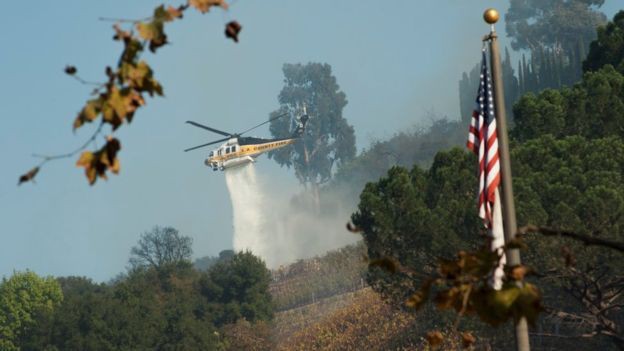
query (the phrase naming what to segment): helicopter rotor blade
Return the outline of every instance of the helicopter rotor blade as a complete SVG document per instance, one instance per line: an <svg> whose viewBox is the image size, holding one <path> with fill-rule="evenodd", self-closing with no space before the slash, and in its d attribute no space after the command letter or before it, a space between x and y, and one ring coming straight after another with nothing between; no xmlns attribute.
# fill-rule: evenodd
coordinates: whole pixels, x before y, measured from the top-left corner
<svg viewBox="0 0 624 351"><path fill-rule="evenodd" d="M234 134L229 133L219 130L203 125L193 121L186 121L186 123L190 124L197 127L208 130L215 133L229 137L233 135Z"/></svg>
<svg viewBox="0 0 624 351"><path fill-rule="evenodd" d="M236 135L241 135L246 133L263 125L271 122L274 120L281 118L290 114L287 112L285 112L268 120L257 125L242 132Z"/></svg>
<svg viewBox="0 0 624 351"><path fill-rule="evenodd" d="M186 152L200 148L214 144L229 140L230 138L229 136L226 138L221 139L204 144L189 148L184 150L184 152Z"/></svg>

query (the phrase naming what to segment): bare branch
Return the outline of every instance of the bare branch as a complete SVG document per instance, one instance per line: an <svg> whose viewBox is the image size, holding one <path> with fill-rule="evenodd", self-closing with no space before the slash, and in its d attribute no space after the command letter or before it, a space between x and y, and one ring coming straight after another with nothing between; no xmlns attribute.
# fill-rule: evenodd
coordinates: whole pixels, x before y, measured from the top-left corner
<svg viewBox="0 0 624 351"><path fill-rule="evenodd" d="M455 332L457 332L460 321L467 309L468 305L469 298L471 294L472 290L472 285L469 285L463 296L461 309L457 314L457 316L452 329Z"/></svg>
<svg viewBox="0 0 624 351"><path fill-rule="evenodd" d="M137 20L131 19L114 18L104 17L99 17L98 20L101 21L107 22L126 23L131 23L135 24L141 22L149 21L154 18L152 16Z"/></svg>
<svg viewBox="0 0 624 351"><path fill-rule="evenodd" d="M76 74L69 75L79 82L84 85L89 85L96 86L96 89L98 89L102 88L106 86L106 83L104 83L88 81L80 77Z"/></svg>
<svg viewBox="0 0 624 351"><path fill-rule="evenodd" d="M547 236L560 236L570 238L583 243L588 246L599 246L609 248L624 253L624 243L594 237L569 231L531 225L527 225L518 229L517 235L525 235L529 233L538 233Z"/></svg>
<svg viewBox="0 0 624 351"><path fill-rule="evenodd" d="M47 162L53 160L72 157L78 153L86 148L90 143L94 142L97 137L100 133L103 127L104 123L105 122L101 122L98 127L90 138L81 146L73 151L64 154L54 155L46 155L34 154L31 156L38 158L43 159L41 163L37 166L40 167Z"/></svg>
<svg viewBox="0 0 624 351"><path fill-rule="evenodd" d="M590 338L595 336L599 333L595 332L594 332L589 333L576 335L563 335L559 334L543 333L530 333L530 335L535 336L549 337L564 338L568 339L573 338Z"/></svg>

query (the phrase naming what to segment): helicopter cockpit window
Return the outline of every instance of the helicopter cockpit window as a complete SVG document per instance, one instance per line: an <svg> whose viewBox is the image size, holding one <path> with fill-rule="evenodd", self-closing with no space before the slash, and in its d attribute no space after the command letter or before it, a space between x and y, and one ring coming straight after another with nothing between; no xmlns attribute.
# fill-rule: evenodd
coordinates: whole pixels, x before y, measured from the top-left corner
<svg viewBox="0 0 624 351"><path fill-rule="evenodd" d="M212 151L209 152L209 157L213 157L214 156L214 152Z"/></svg>
<svg viewBox="0 0 624 351"><path fill-rule="evenodd" d="M229 152L230 154L230 147L227 147L225 151L227 155Z"/></svg>
<svg viewBox="0 0 624 351"><path fill-rule="evenodd" d="M236 150L236 146L232 146L231 151L231 152L235 152Z"/></svg>

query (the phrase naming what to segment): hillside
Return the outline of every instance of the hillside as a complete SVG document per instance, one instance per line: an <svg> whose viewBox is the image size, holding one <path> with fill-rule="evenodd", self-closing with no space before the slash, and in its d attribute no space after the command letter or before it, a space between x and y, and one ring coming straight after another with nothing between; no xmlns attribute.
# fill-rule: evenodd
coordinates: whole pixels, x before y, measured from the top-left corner
<svg viewBox="0 0 624 351"><path fill-rule="evenodd" d="M369 288L365 288L355 292L334 296L304 307L278 313L276 317L275 326L278 350L375 350L416 349L420 342L417 335L410 337L405 337L406 333L413 328L416 319L414 315L396 310L381 300L380 296Z"/></svg>
<svg viewBox="0 0 624 351"><path fill-rule="evenodd" d="M416 314L399 310L388 304L366 284L365 275L367 264L365 260L365 248L361 242L337 250L331 251L322 256L299 261L272 271L273 280L269 288L273 298L276 312L271 328L271 349L284 351L301 350L415 350L424 344L421 338L425 331L418 330Z"/></svg>
<svg viewBox="0 0 624 351"><path fill-rule="evenodd" d="M364 259L366 251L364 244L360 243L355 245L350 245L337 250L327 252L324 256L301 260L289 265L272 271L272 282L269 288L277 312L284 311L317 302L322 299L361 289L365 286L364 276L367 266Z"/></svg>

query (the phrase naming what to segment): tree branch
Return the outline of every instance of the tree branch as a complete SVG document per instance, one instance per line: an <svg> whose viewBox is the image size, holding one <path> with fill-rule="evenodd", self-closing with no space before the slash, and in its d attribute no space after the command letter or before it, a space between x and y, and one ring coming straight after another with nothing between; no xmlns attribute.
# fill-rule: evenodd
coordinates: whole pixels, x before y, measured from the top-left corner
<svg viewBox="0 0 624 351"><path fill-rule="evenodd" d="M594 237L569 231L531 225L527 225L518 229L517 234L521 235L525 235L529 233L538 233L547 236L558 236L570 238L582 242L587 246L599 246L609 248L624 253L624 243Z"/></svg>
<svg viewBox="0 0 624 351"><path fill-rule="evenodd" d="M535 336L551 337L562 338L590 338L595 336L599 333L595 332L594 332L589 333L576 335L563 335L559 334L543 333L530 333L530 335Z"/></svg>
<svg viewBox="0 0 624 351"><path fill-rule="evenodd" d="M70 76L79 82L84 85L88 85L95 86L97 91L102 88L106 86L106 83L102 83L98 82L88 81L82 78L76 74L70 74Z"/></svg>
<svg viewBox="0 0 624 351"><path fill-rule="evenodd" d="M64 154L54 155L48 155L34 154L31 156L42 159L42 162L36 167L40 167L47 162L53 160L72 157L78 153L86 148L90 143L94 142L97 137L100 133L103 127L104 123L105 122L101 122L98 127L88 140L81 146L73 151Z"/></svg>

